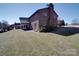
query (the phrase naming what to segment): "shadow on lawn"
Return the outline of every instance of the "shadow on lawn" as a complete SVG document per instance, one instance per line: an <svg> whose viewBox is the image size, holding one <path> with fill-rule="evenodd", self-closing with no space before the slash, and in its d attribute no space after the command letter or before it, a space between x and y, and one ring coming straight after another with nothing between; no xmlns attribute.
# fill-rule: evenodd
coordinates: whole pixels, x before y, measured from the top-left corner
<svg viewBox="0 0 79 59"><path fill-rule="evenodd" d="M79 28L71 27L59 27L55 29L50 33L60 34L58 35L68 36L73 35L79 33Z"/></svg>
<svg viewBox="0 0 79 59"><path fill-rule="evenodd" d="M65 36L68 36L73 35L79 33L79 28L75 27L57 27L59 28L55 28L53 31L49 32L43 32L46 33L53 33ZM0 33L4 33L9 31L5 31L6 32L0 32ZM30 31L28 30L23 30L26 31ZM12 30L8 30L10 31Z"/></svg>

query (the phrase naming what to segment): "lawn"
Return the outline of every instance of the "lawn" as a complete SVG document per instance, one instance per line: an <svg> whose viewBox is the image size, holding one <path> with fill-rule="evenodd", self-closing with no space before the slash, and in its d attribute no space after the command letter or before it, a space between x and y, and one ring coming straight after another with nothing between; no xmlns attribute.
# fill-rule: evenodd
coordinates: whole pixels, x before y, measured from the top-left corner
<svg viewBox="0 0 79 59"><path fill-rule="evenodd" d="M3 56L1 55L6 56L4 55L9 56L7 55L12 56L54 56L52 55L56 56L56 55L58 56L63 55L63 56L67 55L67 56L71 55L69 56L74 55L72 56L77 55L79 55L79 34L75 34L70 36L64 36L52 33L47 33L33 32L29 32L21 30L13 30L8 32L2 33L0 33L0 55Z"/></svg>

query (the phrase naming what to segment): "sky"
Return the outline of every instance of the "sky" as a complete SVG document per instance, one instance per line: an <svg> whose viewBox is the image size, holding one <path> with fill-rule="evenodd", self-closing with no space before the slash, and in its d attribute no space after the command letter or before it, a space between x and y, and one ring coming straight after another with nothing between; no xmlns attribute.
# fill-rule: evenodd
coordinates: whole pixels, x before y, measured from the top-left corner
<svg viewBox="0 0 79 59"><path fill-rule="evenodd" d="M0 3L0 21L5 20L9 22L9 24L12 24L16 22L20 22L19 19L19 17L30 17L36 10L47 7L47 3ZM77 4L60 3L54 3L54 9L58 15L59 17L58 18L65 21L65 22L70 24L73 19L79 19L79 4L75 3Z"/></svg>

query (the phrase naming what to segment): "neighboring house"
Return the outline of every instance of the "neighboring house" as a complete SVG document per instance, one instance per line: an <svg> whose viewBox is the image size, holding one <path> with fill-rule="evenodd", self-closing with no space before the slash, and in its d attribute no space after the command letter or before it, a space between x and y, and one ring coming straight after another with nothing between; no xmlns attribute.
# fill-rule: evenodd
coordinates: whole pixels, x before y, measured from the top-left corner
<svg viewBox="0 0 79 59"><path fill-rule="evenodd" d="M21 29L26 30L30 30L31 26L30 24L31 24L28 18L24 17L20 17L20 19L19 17L20 23L15 23L14 25L15 29Z"/></svg>
<svg viewBox="0 0 79 59"><path fill-rule="evenodd" d="M15 29L21 29L21 23L15 23L14 26Z"/></svg>
<svg viewBox="0 0 79 59"><path fill-rule="evenodd" d="M29 17L30 21L31 21L31 25L34 31L43 31L44 30L49 31L56 27L57 27L57 22L58 24L57 20L58 16L56 12L54 10L54 5L50 3L47 8L40 9L35 12L34 14Z"/></svg>
<svg viewBox="0 0 79 59"><path fill-rule="evenodd" d="M23 17L18 18L20 19L21 27L21 29L28 30L32 29L31 28L31 24L29 18Z"/></svg>

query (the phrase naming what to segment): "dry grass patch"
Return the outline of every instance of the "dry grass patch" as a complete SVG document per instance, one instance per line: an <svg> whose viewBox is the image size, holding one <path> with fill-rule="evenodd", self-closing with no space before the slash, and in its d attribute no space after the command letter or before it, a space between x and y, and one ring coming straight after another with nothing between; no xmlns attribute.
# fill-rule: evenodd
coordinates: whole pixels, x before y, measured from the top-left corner
<svg viewBox="0 0 79 59"><path fill-rule="evenodd" d="M42 56L47 55L79 55L79 37L78 39L79 34L74 35L70 36L63 36L51 33L44 33L34 32L30 32L19 30L12 30L12 31L4 33L1 33L0 36L0 55L39 55L37 56L42 55Z"/></svg>

